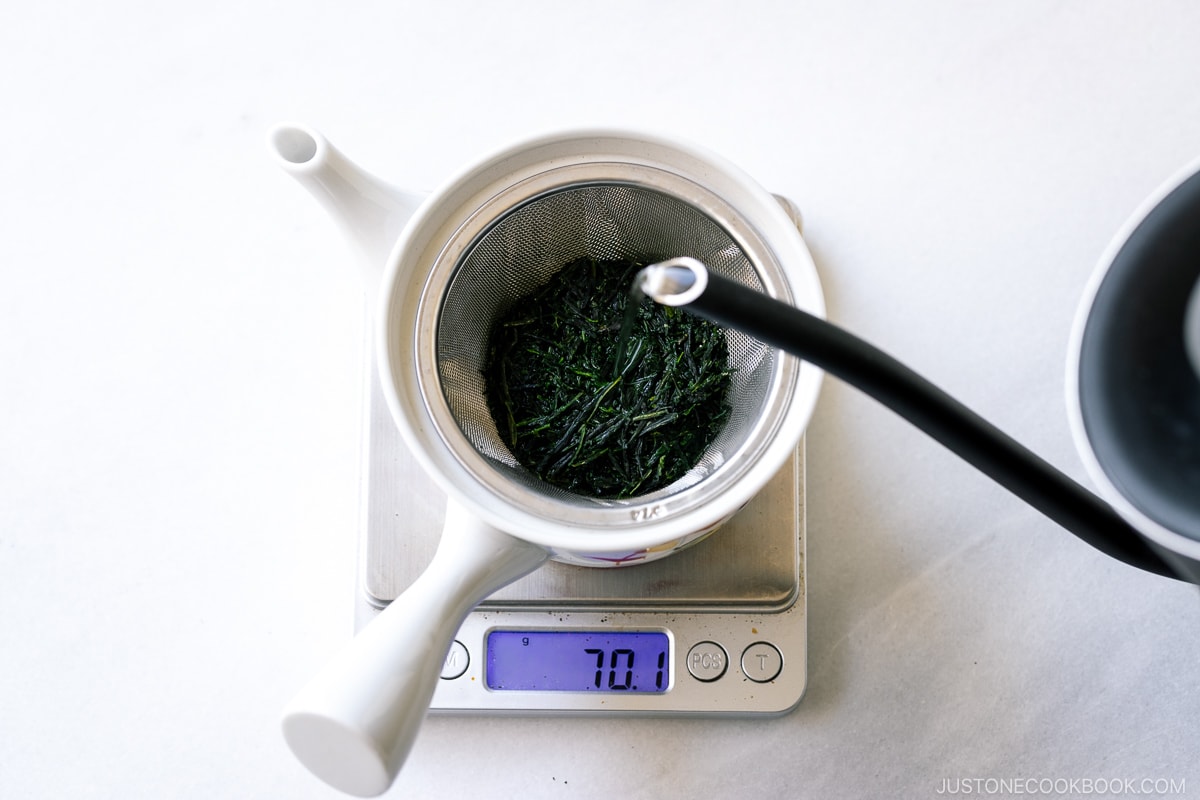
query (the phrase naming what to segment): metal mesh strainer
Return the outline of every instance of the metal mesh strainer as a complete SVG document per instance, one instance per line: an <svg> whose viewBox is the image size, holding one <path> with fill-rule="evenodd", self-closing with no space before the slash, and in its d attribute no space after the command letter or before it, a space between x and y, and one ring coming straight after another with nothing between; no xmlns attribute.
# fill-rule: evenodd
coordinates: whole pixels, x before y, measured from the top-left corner
<svg viewBox="0 0 1200 800"><path fill-rule="evenodd" d="M771 265L756 264L722 224L690 203L655 188L624 182L591 182L548 190L500 214L464 247L442 297L436 324L436 369L441 395L457 428L499 478L490 482L502 492L525 490L546 499L577 506L609 506L680 494L724 472L721 467L763 446L784 407L779 397L792 389L780 376L780 354L735 330L727 333L730 364L734 371L728 399L731 411L725 426L693 469L674 483L652 494L626 501L575 496L540 480L517 461L499 434L486 399L485 372L491 324L519 298L547 281L565 264L584 256L599 260L633 260L646 263L686 254L703 261L712 271L762 291L763 284L758 271Z"/></svg>

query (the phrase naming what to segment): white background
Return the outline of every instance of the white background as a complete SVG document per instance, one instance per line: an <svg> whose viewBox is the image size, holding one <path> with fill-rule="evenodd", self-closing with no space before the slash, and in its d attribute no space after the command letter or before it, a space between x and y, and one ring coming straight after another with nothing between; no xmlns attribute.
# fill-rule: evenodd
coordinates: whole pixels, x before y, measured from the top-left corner
<svg viewBox="0 0 1200 800"><path fill-rule="evenodd" d="M801 206L833 319L904 360L1073 476L1085 479L1065 422L1064 368L1070 324L1088 276L1117 227L1161 181L1200 154L1200 5L1185 0L952 2L296 2L9 3L0 15L0 798L322 798L338 796L295 763L278 734L278 709L352 631L364 318L361 286L343 241L312 200L270 163L265 134L282 119L313 124L357 161L402 186L428 190L484 152L546 129L588 124L647 127L708 145ZM1196 590L1113 563L1048 522L870 400L830 379L809 432L810 687L798 711L775 721L431 718L391 796L527 797L936 796L944 778L1171 779L1200 792L1200 602Z"/></svg>

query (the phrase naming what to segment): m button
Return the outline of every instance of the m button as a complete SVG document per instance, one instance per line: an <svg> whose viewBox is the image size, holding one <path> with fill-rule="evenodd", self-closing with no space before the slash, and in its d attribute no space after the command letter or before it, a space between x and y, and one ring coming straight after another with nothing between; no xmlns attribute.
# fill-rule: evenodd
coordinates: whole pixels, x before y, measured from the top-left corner
<svg viewBox="0 0 1200 800"><path fill-rule="evenodd" d="M440 674L441 679L452 680L462 676L466 671L470 662L469 654L465 646L460 641L455 640L449 649Z"/></svg>

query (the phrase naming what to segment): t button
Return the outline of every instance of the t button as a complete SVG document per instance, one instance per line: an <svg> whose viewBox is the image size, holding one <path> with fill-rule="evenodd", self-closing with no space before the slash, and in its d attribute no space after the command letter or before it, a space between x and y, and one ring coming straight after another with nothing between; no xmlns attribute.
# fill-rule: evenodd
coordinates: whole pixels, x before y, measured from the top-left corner
<svg viewBox="0 0 1200 800"><path fill-rule="evenodd" d="M777 677L781 671L783 664L782 654L772 645L765 642L757 642L747 647L741 656L741 667L746 677L753 681L761 683L769 682Z"/></svg>

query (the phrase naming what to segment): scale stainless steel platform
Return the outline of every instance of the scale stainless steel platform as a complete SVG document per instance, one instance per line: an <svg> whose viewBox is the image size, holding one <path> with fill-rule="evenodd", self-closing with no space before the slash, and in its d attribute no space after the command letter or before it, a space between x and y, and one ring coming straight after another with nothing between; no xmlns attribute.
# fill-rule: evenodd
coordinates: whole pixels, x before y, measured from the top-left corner
<svg viewBox="0 0 1200 800"><path fill-rule="evenodd" d="M801 700L807 683L807 613L805 555L805 463L803 441L791 460L759 494L715 534L683 551L650 563L618 568L587 568L551 562L493 595L468 616L448 653L430 709L435 712L491 714L780 715L792 710ZM359 554L359 596L355 624L360 628L416 579L431 560L442 530L445 498L408 451L388 410L371 360L364 416L364 507ZM565 667L561 646L530 657L523 666L503 663L503 642L560 644L579 653ZM548 682L550 674L565 670L576 676L565 684ZM537 672L536 679L511 682L509 676ZM654 642L648 665L640 641ZM633 678L635 649L641 663Z"/></svg>

